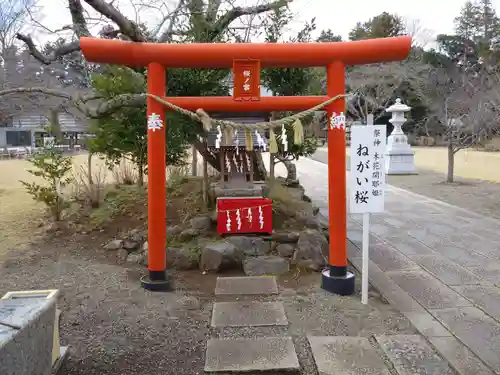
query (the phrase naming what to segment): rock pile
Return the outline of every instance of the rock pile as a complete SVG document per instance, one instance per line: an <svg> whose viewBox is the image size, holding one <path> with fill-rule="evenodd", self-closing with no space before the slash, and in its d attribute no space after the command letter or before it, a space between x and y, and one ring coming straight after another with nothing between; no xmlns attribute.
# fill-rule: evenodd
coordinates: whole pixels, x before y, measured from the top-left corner
<svg viewBox="0 0 500 375"><path fill-rule="evenodd" d="M187 238L183 233L188 230L193 235L188 243L178 247L167 247L166 252L168 267L184 270L199 269L206 272L218 272L233 269L242 269L246 275L277 275L286 273L290 270L290 266L299 266L318 271L327 265L328 255L328 241L321 228L313 229L309 228L296 232L276 232L267 237L239 236L233 236L222 239L212 239L201 237L194 240L192 239L200 233L193 234L194 227L184 230L180 228L168 227L167 232L174 233L181 238ZM125 260L129 263L147 264L148 243L144 239L144 234L137 230L133 230L123 239L114 239L103 247L108 251L117 251L119 259Z"/></svg>
<svg viewBox="0 0 500 375"><path fill-rule="evenodd" d="M203 215L192 218L185 226L178 225L166 227L167 238L174 239L175 246L167 246L166 253L168 267L184 270L199 269L204 272L217 272L233 269L242 269L246 275L278 275L286 273L294 266L319 271L327 265L328 257L328 237L326 221L311 204L307 214L300 219L303 224L302 230L278 231L267 237L245 236L232 236L222 239L215 235L216 215ZM109 251L117 251L118 258L129 263L135 263L147 265L148 244L146 240L146 232L137 229L131 231L122 238L111 241L103 247ZM307 201L302 188L299 184L296 190L298 200Z"/></svg>

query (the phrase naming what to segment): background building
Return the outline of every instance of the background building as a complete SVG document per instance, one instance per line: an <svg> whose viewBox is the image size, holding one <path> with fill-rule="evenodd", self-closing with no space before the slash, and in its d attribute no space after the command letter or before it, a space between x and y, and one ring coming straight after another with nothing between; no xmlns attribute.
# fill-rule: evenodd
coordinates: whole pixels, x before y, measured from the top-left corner
<svg viewBox="0 0 500 375"><path fill-rule="evenodd" d="M49 122L46 114L34 113L15 116L10 120L6 120L0 124L0 148L11 147L27 147L35 145L40 146L43 144L43 137L47 135L45 128ZM86 131L88 124L85 120L78 119L67 113L59 113L59 120L63 137L63 144L74 144L78 142L78 136Z"/></svg>

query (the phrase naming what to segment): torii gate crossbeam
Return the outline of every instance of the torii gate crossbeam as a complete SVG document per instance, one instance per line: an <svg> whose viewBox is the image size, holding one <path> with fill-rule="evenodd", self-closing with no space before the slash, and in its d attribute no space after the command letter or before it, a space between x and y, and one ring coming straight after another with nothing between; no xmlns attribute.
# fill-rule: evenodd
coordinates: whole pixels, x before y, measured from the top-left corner
<svg viewBox="0 0 500 375"><path fill-rule="evenodd" d="M80 39L82 53L88 62L119 64L148 68L147 93L161 97L181 107L191 110L202 108L206 111L224 112L304 110L345 92L345 66L403 60L408 56L411 46L411 36L350 42L324 43L247 43L168 44L140 43L84 37ZM315 97L263 97L253 101L237 101L230 97L166 97L166 68L231 68L235 60L258 60L261 68L270 67L304 67L325 66L327 73L327 95ZM354 293L354 275L347 270L346 185L345 129L329 128L328 137L329 267L322 274L322 288L338 294L346 295ZM172 287L166 271L166 234L165 127L154 131L148 130L148 262L149 275L141 280L144 287L151 290L167 290ZM158 114L165 124L165 106L148 96L147 101L147 115ZM339 99L325 108L329 120L336 113L345 112L345 99Z"/></svg>

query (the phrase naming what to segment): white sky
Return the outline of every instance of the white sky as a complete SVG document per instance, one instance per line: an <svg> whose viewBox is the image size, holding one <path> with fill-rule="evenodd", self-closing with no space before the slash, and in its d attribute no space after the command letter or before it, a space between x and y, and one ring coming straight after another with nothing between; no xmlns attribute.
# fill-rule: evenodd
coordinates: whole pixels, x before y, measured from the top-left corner
<svg viewBox="0 0 500 375"><path fill-rule="evenodd" d="M304 22L316 16L318 31L330 28L337 34L341 35L346 39L349 32L358 21L364 21L385 11L397 14L411 21L418 21L420 28L425 29L429 39L438 34L453 32L453 20L458 14L465 0L348 0L342 1L330 0L293 0L292 9L298 16L291 26L293 31L297 31ZM69 14L65 0L39 0L43 17L41 24L52 29L57 29L71 22ZM158 11L140 10L138 15L142 21L146 21L150 25L155 25L160 16ZM131 4L140 2L132 0L115 0L115 4L120 4L120 9L130 17L136 18L136 12ZM38 33L34 37L40 41L46 41L49 36ZM498 13L500 13L500 0L491 0ZM238 4L252 4L257 0L240 0ZM167 0L163 2L166 9L174 0ZM161 3L160 1L142 0L143 3Z"/></svg>

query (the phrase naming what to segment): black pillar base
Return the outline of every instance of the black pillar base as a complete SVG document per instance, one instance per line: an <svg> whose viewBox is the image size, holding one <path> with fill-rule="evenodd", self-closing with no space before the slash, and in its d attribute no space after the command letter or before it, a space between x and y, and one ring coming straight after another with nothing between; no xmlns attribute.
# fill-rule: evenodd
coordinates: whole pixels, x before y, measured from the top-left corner
<svg viewBox="0 0 500 375"><path fill-rule="evenodd" d="M171 278L166 271L149 271L149 275L144 275L146 276L141 277L141 283L142 287L146 290L155 291L164 291L166 292L173 291L173 282Z"/></svg>
<svg viewBox="0 0 500 375"><path fill-rule="evenodd" d="M335 294L343 296L353 295L355 292L355 275L348 271L342 276L336 276L331 274L331 270L328 268L322 271L321 280L321 288L326 291Z"/></svg>

